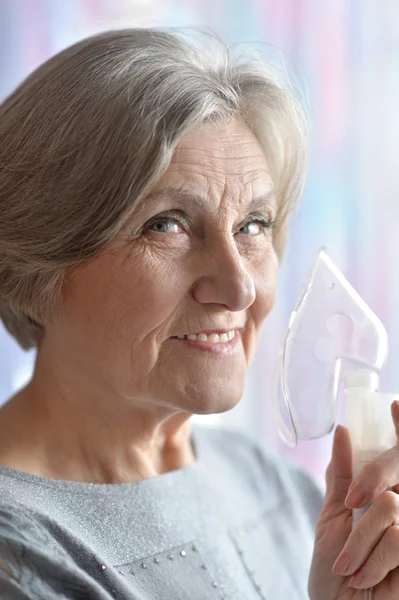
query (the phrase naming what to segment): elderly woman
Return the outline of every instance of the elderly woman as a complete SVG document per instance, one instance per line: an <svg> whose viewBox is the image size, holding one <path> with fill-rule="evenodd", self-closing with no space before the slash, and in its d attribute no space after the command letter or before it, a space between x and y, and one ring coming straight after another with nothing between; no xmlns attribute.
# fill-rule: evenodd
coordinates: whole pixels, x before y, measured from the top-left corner
<svg viewBox="0 0 399 600"><path fill-rule="evenodd" d="M269 453L243 434L191 425L191 415L225 412L238 404L262 324L274 305L278 271L290 214L301 191L304 169L304 129L299 108L287 90L258 59L235 59L218 43L189 42L179 33L153 29L108 32L81 42L55 56L27 78L0 108L0 314L6 326L23 348L38 348L33 379L0 409L0 577L1 599L235 600L271 599L356 600L373 584L376 600L393 600L399 593L398 501L391 488L399 479L393 453L360 474L348 494L351 477L350 446L345 428L337 428L324 507L317 489L304 473ZM374 501L372 507L351 534L351 508ZM321 512L314 546L314 528Z"/></svg>

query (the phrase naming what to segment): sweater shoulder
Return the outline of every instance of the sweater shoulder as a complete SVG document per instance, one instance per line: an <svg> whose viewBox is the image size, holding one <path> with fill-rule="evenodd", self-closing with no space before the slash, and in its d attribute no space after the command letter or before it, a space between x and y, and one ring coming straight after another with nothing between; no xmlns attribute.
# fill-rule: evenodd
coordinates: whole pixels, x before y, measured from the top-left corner
<svg viewBox="0 0 399 600"><path fill-rule="evenodd" d="M210 449L214 451L215 455L221 456L232 465L239 476L245 479L256 488L258 493L264 497L274 493L277 499L289 501L300 505L303 512L307 514L313 525L315 525L323 503L323 494L317 483L305 469L270 448L267 443L262 441L249 433L223 426L201 426L199 434L204 436Z"/></svg>

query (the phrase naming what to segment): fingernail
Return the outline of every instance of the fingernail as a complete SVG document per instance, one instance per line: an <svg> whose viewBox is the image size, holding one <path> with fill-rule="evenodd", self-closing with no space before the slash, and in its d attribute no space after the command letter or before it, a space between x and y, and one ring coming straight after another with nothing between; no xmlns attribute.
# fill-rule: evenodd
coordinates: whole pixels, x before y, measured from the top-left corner
<svg viewBox="0 0 399 600"><path fill-rule="evenodd" d="M333 568L334 573L341 575L345 575L349 569L350 563L350 559L349 555L345 552L340 554L334 564L332 570Z"/></svg>
<svg viewBox="0 0 399 600"><path fill-rule="evenodd" d="M352 577L349 582L349 586L354 587L358 587L362 585L362 581L364 581L363 573L360 570L359 572L352 576Z"/></svg>
<svg viewBox="0 0 399 600"><path fill-rule="evenodd" d="M359 484L355 484L352 489L349 489L348 493L345 499L345 504L347 508L350 508L358 506L363 503L366 497L366 494Z"/></svg>

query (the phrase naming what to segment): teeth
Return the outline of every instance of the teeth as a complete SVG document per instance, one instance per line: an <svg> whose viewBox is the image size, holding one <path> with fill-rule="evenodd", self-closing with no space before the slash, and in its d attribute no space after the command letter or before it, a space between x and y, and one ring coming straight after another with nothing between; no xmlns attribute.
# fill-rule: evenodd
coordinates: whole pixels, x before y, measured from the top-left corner
<svg viewBox="0 0 399 600"><path fill-rule="evenodd" d="M230 332L220 334L212 333L208 335L204 333L195 334L191 334L184 336L180 335L175 337L179 339L186 339L194 341L199 341L213 343L226 343L232 340L235 336L235 330L228 331Z"/></svg>
<svg viewBox="0 0 399 600"><path fill-rule="evenodd" d="M218 334L213 333L209 335L208 336L208 342L214 343L218 343L220 338Z"/></svg>

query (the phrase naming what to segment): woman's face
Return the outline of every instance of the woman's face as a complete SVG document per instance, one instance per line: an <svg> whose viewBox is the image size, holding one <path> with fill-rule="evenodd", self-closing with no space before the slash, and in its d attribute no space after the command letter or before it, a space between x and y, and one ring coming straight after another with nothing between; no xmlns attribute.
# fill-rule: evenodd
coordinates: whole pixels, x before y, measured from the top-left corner
<svg viewBox="0 0 399 600"><path fill-rule="evenodd" d="M278 271L278 261L273 247L271 226L276 216L276 201L267 162L260 146L251 131L239 120L218 126L205 125L185 137L179 146L167 171L156 184L142 206L136 210L119 236L93 260L75 270L65 289L66 308L48 330L49 337L58 336L73 365L104 390L111 390L130 404L198 414L222 412L235 406L242 395L247 368L256 346L262 323L274 305Z"/></svg>

